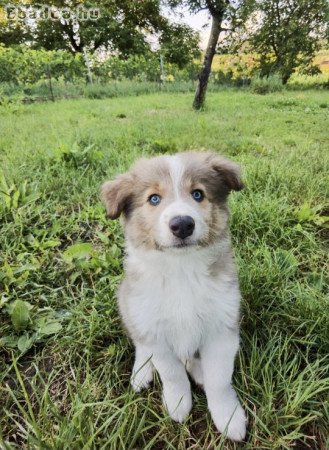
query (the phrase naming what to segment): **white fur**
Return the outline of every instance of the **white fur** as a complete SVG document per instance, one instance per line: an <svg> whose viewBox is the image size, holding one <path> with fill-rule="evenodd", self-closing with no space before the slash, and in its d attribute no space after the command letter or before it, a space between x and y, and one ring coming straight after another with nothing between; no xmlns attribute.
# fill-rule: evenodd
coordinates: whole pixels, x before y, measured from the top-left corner
<svg viewBox="0 0 329 450"><path fill-rule="evenodd" d="M237 324L239 311L240 294L237 282L229 270L219 272L218 276L209 275L209 266L228 251L230 244L229 239L222 239L214 246L202 248L192 246L182 249L169 248L163 251L155 250L142 250L133 246L128 235L126 265L128 279L130 271L134 273L134 281L129 284L128 294L120 304L122 315L129 325L136 348L136 355L132 378L132 386L137 391L149 384L152 379L153 367L159 372L163 385L163 400L170 416L175 420L181 422L186 418L192 406L190 385L186 371L186 367L199 383L203 384L207 397L209 409L218 430L234 440L240 440L244 438L246 430L246 418L231 385L234 361L239 344ZM158 238L164 246L169 246L173 238L168 226L169 220L176 215L192 215L196 224L192 239L199 239L204 231L204 221L197 207L191 201L181 197L179 188L182 169L179 157L171 158L171 176L176 187L175 198L163 211L158 224ZM198 350L200 359L194 357Z"/></svg>
<svg viewBox="0 0 329 450"><path fill-rule="evenodd" d="M169 247L173 245L177 239L173 235L169 227L169 223L172 218L176 216L189 216L193 218L195 223L195 228L192 236L187 238L186 242L193 245L203 238L207 230L206 224L203 216L200 212L200 208L198 207L198 203L193 200L191 196L182 196L181 182L184 171L184 167L181 160L180 155L175 155L167 158L170 166L170 172L173 188L173 198L169 205L165 208L159 218L158 225L155 236L156 242L162 247Z"/></svg>

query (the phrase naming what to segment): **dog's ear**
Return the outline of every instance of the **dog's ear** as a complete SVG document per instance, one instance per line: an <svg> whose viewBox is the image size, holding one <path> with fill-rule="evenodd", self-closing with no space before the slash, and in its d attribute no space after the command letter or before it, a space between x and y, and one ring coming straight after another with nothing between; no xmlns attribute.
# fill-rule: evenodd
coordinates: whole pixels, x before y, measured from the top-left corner
<svg viewBox="0 0 329 450"><path fill-rule="evenodd" d="M232 190L238 191L244 188L243 183L241 179L241 173L240 168L238 164L232 161L217 155L211 155L209 159L210 164L213 172L217 176L221 183L225 186L227 190L227 194Z"/></svg>
<svg viewBox="0 0 329 450"><path fill-rule="evenodd" d="M127 213L132 202L133 190L133 183L132 176L128 173L126 173L117 177L114 181L109 181L104 183L101 189L101 198L106 208L107 217L111 219L116 219L120 216L123 211Z"/></svg>

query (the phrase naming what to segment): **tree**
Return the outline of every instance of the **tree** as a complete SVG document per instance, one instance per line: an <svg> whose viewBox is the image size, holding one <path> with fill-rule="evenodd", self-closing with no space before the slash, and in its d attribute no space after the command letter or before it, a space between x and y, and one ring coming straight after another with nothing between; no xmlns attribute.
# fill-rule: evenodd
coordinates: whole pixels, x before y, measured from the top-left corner
<svg viewBox="0 0 329 450"><path fill-rule="evenodd" d="M30 15L35 13L35 18L29 21L23 20L19 21L20 28L25 29L28 33L30 45L35 48L43 48L49 50L68 50L74 53L83 53L85 47L92 52L101 47L107 50L115 51L124 56L134 53L141 53L148 47L146 33L156 33L167 25L167 20L161 14L159 0L145 0L137 2L133 0L103 0L95 2L91 1L72 0L68 1L48 0L46 5L40 5L39 1L31 0L21 4L20 8ZM45 14L52 16L53 20L43 18ZM88 11L98 11L98 14L89 14Z"/></svg>
<svg viewBox="0 0 329 450"><path fill-rule="evenodd" d="M233 25L237 23L235 17L237 11L243 3L243 0L168 0L169 5L174 8L178 6L186 6L193 14L202 10L207 10L211 18L211 28L210 35L203 62L198 78L198 83L193 103L193 107L198 110L202 108L204 104L213 58L216 52L219 36L222 31L226 30L226 27L222 27L222 24L228 22Z"/></svg>
<svg viewBox="0 0 329 450"><path fill-rule="evenodd" d="M312 69L312 61L321 44L321 39L325 39L328 32L328 0L255 0L254 7L256 21L249 41L252 47L259 55L259 64L262 76L267 76L276 72L280 74L283 84L287 82L298 66Z"/></svg>
<svg viewBox="0 0 329 450"><path fill-rule="evenodd" d="M23 43L31 37L29 30L21 23L15 20L8 20L7 15L7 10L5 6L0 5L0 43L9 46Z"/></svg>
<svg viewBox="0 0 329 450"><path fill-rule="evenodd" d="M200 57L199 38L199 34L194 31L189 27L183 24L176 24L174 23L167 26L162 33L159 39L159 41L161 52L164 56L166 61L176 65L181 69L193 61L193 59Z"/></svg>
<svg viewBox="0 0 329 450"><path fill-rule="evenodd" d="M198 77L198 83L194 98L193 107L198 110L202 108L204 104L207 87L213 59L215 54L222 23L229 1L227 0L206 0L202 2L196 1L192 1L192 9L197 2L200 7L208 9L211 15L211 30L209 39L206 50L202 67Z"/></svg>

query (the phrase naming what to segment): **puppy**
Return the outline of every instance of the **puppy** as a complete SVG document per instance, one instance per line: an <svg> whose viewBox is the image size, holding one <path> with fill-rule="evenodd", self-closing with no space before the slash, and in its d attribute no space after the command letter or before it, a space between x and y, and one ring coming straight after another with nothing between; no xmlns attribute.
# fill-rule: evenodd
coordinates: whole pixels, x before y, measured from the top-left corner
<svg viewBox="0 0 329 450"><path fill-rule="evenodd" d="M239 311L240 295L237 274L232 254L228 226L227 197L231 190L239 190L243 188L238 166L234 163L210 152L188 152L139 160L131 170L104 184L102 188L102 197L109 218L115 219L122 215L126 242L125 277L119 289L118 296L119 307L122 319L135 346L135 360L131 380L132 388L137 391L148 386L153 378L153 368L159 372L163 388L163 401L171 418L179 422L183 422L191 410L192 400L188 372L195 381L204 387L210 412L218 430L232 440L243 440L246 432L246 417L231 384L234 361L239 345Z"/></svg>

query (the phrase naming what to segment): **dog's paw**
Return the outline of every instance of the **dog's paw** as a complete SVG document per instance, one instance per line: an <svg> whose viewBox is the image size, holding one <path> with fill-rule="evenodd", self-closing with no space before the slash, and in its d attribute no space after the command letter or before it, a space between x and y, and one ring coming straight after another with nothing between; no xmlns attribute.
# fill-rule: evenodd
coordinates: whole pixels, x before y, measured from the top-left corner
<svg viewBox="0 0 329 450"><path fill-rule="evenodd" d="M241 441L245 438L246 432L246 428L247 422L245 413L243 409L239 403L237 399L232 399L228 400L226 399L222 401L219 401L216 407L212 406L211 410L211 414L214 422L219 432L224 433L226 437L234 441Z"/></svg>
<svg viewBox="0 0 329 450"><path fill-rule="evenodd" d="M138 392L145 388L149 387L149 386L153 379L153 369L152 364L148 362L143 366L137 369L134 367L130 382L132 387L135 392Z"/></svg>
<svg viewBox="0 0 329 450"><path fill-rule="evenodd" d="M184 391L176 387L172 387L168 388L164 388L163 393L163 401L170 416L174 421L182 423L186 418L191 410L192 404L192 398L190 390Z"/></svg>

